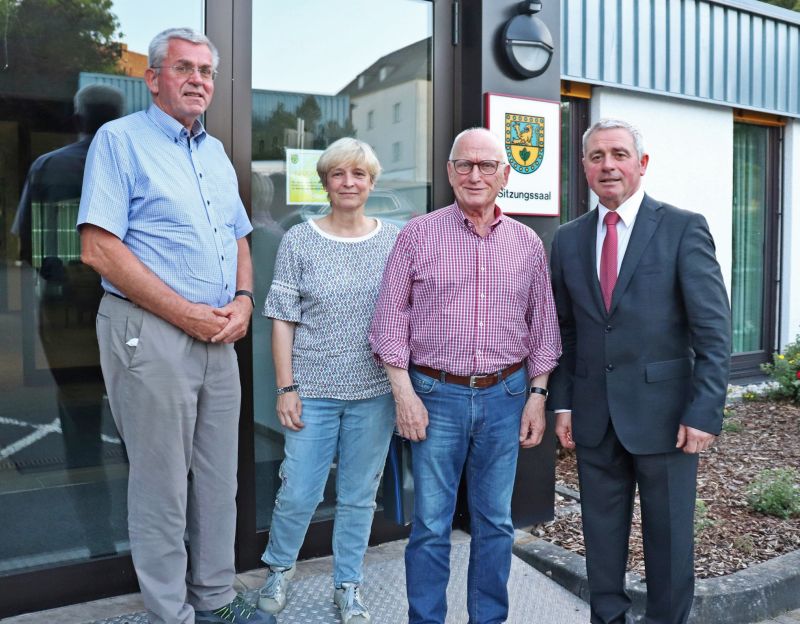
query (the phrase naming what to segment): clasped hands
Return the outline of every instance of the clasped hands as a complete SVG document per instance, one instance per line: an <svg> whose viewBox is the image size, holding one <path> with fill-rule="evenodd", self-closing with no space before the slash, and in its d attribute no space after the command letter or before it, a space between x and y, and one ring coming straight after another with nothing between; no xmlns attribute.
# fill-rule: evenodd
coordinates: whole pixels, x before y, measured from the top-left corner
<svg viewBox="0 0 800 624"><path fill-rule="evenodd" d="M223 307L217 308L204 304L189 304L187 312L184 316L181 328L188 334L201 341L215 343L232 343L242 338L246 334L252 312L252 304L249 299L239 296Z"/></svg>

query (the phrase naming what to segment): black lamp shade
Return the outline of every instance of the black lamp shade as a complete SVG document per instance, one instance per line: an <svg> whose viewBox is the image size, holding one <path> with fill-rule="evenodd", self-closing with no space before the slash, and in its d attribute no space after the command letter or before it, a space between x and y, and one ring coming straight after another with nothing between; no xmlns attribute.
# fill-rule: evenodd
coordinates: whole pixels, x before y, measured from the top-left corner
<svg viewBox="0 0 800 624"><path fill-rule="evenodd" d="M538 17L531 15L517 15L506 24L502 36L507 58L516 72L523 77L528 78L540 75L546 71L553 56L554 46L552 35L546 25Z"/></svg>

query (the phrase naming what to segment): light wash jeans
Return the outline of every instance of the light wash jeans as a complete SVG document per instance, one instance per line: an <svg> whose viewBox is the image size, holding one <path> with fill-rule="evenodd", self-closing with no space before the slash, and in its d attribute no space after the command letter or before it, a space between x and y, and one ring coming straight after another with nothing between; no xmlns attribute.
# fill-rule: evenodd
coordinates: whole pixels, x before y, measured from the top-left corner
<svg viewBox="0 0 800 624"><path fill-rule="evenodd" d="M281 483L273 513L268 545L261 560L269 566L286 567L294 565L315 509L323 499L324 489L334 457L338 455L336 479L337 496L333 534L334 584L339 588L344 582L361 584L363 559L367 548L375 506L375 497L381 479L395 420L394 397L389 393L371 399L349 400L302 398L302 420L306 426L299 431L285 430L285 457L280 468Z"/></svg>
<svg viewBox="0 0 800 624"><path fill-rule="evenodd" d="M414 389L428 410L429 422L426 440L412 444L415 504L411 536L405 553L406 579L410 624L444 624L447 612L446 591L449 577L450 533L460 479L465 466L471 538L468 574L467 603L470 624L499 624L507 619L508 607L507 583L510 571L513 530L510 507L517 462L521 414L527 399L528 382L524 367L490 388L478 389L441 382L411 369L410 374Z"/></svg>

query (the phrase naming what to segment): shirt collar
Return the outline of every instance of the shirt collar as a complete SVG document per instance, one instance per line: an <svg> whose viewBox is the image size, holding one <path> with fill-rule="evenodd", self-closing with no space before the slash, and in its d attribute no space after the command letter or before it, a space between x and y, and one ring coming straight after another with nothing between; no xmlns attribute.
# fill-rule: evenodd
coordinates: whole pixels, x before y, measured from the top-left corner
<svg viewBox="0 0 800 624"><path fill-rule="evenodd" d="M630 228L633 224L635 220L644 197L644 186L640 184L638 190L619 206L616 211L626 228ZM598 203L598 219L600 224L602 224L605 216L610 210L600 203Z"/></svg>
<svg viewBox="0 0 800 624"><path fill-rule="evenodd" d="M474 231L474 225L470 219L465 214L458 205L458 203L454 201L454 216L456 216L461 223L471 231ZM495 204L494 209L494 218L490 226L492 230L504 219L504 215L500 207Z"/></svg>
<svg viewBox="0 0 800 624"><path fill-rule="evenodd" d="M206 132L202 124L199 119L195 120L192 129L191 134L183 126L180 122L161 109L158 105L152 102L147 111L147 115L155 125L171 139L177 142L192 138L199 142L205 137Z"/></svg>

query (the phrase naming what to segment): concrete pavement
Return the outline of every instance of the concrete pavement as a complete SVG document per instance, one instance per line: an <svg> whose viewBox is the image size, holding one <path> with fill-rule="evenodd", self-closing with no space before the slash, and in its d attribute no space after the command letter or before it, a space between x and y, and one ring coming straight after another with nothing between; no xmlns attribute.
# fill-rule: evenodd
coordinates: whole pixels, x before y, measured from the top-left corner
<svg viewBox="0 0 800 624"><path fill-rule="evenodd" d="M589 605L515 556L513 560L509 584L510 608L508 624L528 624L534 622L553 624L586 624L589 620ZM374 624L400 624L406 621L406 608L403 555L405 540L370 547L365 562L364 596L372 611ZM340 620L332 602L331 557L299 562L288 607L278 618L278 624L338 624ZM47 611L26 614L2 620L3 624L146 624L140 594L131 594ZM447 592L449 609L447 624L459 624L467 621L465 602L466 575L469 551L469 536L455 531L451 556L451 582ZM262 568L237 575L237 589L252 594L264 581L265 572ZM800 610L796 610L756 624L800 624ZM530 537L527 533L518 532L518 538L524 540Z"/></svg>

